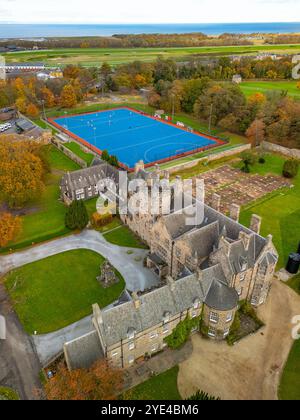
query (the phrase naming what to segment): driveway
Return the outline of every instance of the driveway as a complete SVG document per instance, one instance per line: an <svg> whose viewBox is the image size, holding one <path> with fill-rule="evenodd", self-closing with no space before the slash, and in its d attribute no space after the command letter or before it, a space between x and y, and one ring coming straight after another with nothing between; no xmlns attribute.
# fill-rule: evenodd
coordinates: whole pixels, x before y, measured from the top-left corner
<svg viewBox="0 0 300 420"><path fill-rule="evenodd" d="M40 363L31 339L24 331L17 317L12 308L8 297L5 291L4 286L0 284L0 314L4 316L6 320L6 340L0 340L0 386L5 386L10 387L17 391L21 399L26 400L38 399L38 394L37 390L41 390L41 385L39 379Z"/></svg>
<svg viewBox="0 0 300 420"><path fill-rule="evenodd" d="M179 391L184 398L195 393L199 389L219 397L224 400L276 400L281 375L293 343L291 332L293 327L291 321L294 316L300 314L300 297L286 285L274 279L274 281L267 304L258 310L259 317L266 323L266 327L261 331L244 339L233 347L229 347L226 343L216 343L210 340L204 340L198 335L193 337L193 354L188 360L181 364L178 380Z"/></svg>
<svg viewBox="0 0 300 420"><path fill-rule="evenodd" d="M139 249L125 248L108 243L100 233L92 230L86 230L78 235L67 236L44 244L33 247L27 250L0 257L0 276L14 269L33 262L67 251L78 249L88 249L96 252L107 258L122 275L125 279L128 290L133 291L143 291L157 285L159 280L155 274L143 266L143 260L147 253L147 250Z"/></svg>
<svg viewBox="0 0 300 420"><path fill-rule="evenodd" d="M88 316L77 322L67 327L57 331L49 334L33 336L32 338L34 342L38 356L42 365L45 366L54 358L63 351L63 345L68 342L87 334L95 329L92 323L92 316Z"/></svg>

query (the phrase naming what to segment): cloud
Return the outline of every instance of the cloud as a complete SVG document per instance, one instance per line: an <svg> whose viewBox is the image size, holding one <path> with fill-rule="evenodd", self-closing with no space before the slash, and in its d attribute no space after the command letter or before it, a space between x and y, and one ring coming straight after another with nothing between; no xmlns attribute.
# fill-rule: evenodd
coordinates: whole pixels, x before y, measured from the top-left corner
<svg viewBox="0 0 300 420"><path fill-rule="evenodd" d="M180 23L243 22L298 21L300 14L300 0L294 0L206 0L152 0L148 2L137 0L116 0L112 3L105 0L74 0L70 1L54 0L1 0L0 21L26 23L159 23Z"/></svg>

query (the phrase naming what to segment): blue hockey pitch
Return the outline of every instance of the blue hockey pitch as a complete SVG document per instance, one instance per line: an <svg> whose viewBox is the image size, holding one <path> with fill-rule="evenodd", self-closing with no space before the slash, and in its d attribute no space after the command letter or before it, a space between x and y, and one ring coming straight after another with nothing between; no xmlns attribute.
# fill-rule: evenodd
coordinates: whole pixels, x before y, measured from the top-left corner
<svg viewBox="0 0 300 420"><path fill-rule="evenodd" d="M115 155L122 164L126 167L132 169L139 160L143 160L146 165L163 162L198 151L218 145L218 140L208 137L199 133L190 132L174 125L141 113L137 111L126 108L118 109L78 115L55 118L51 121L56 126L66 132L74 138L94 150L100 152L106 149L110 155Z"/></svg>

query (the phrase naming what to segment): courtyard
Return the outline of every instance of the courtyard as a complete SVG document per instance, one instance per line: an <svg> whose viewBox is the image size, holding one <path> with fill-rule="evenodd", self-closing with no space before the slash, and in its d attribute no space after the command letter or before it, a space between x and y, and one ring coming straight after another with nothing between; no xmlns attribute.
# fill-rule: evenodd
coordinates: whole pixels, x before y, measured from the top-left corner
<svg viewBox="0 0 300 420"><path fill-rule="evenodd" d="M300 305L300 296L287 286L279 281L274 281L267 304L259 309L258 314L266 325L260 332L244 339L233 347L229 347L226 343L216 343L212 341L203 339L198 335L192 336L193 355L181 364L178 379L179 392L184 399L200 389L212 395L216 395L225 400L276 400L278 396L278 389L283 371L293 342L291 331L293 326L291 322L292 318L299 313ZM279 394L280 398L300 398L299 387L294 385L299 383L299 377L290 361L289 370L294 372L292 378L294 386L290 385L291 373L286 371L281 385ZM297 360L299 341L295 343L292 355L293 360ZM273 333L276 327L276 334Z"/></svg>
<svg viewBox="0 0 300 420"><path fill-rule="evenodd" d="M92 304L98 302L101 307L105 307L118 299L126 284L119 273L119 283L105 289L97 282L96 278L100 273L100 266L104 263L104 258L98 254L89 250L81 250L75 250L59 254L24 266L11 272L5 279L5 285L13 301L15 309L26 331L30 334L37 333L42 334L62 328L90 314Z"/></svg>

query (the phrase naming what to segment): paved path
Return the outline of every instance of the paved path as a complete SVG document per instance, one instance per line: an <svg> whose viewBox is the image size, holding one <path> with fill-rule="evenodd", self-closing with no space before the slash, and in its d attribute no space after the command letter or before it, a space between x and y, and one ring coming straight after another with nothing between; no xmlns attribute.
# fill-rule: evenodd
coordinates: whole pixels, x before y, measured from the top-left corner
<svg viewBox="0 0 300 420"><path fill-rule="evenodd" d="M178 379L179 391L184 398L194 393L199 389L219 397L223 400L276 400L279 383L283 369L293 342L291 333L293 325L291 321L293 317L300 314L300 297L286 285L274 280L267 304L259 308L258 313L259 317L265 322L266 326L259 332L242 340L233 347L229 347L226 342L216 343L210 340L204 340L198 335L193 336L193 343L194 351L190 358L180 365L180 370Z"/></svg>
<svg viewBox="0 0 300 420"><path fill-rule="evenodd" d="M67 327L55 332L49 334L33 336L33 340L35 345L38 356L42 365L45 366L54 358L63 351L63 345L67 342L71 341L84 335L94 330L93 324L92 323L91 316L89 316Z"/></svg>
<svg viewBox="0 0 300 420"><path fill-rule="evenodd" d="M17 391L22 400L27 400L38 399L38 395L37 390L41 390L41 385L39 379L40 363L31 339L24 331L16 315L11 306L10 302L3 285L0 284L0 314L5 317L6 323L6 340L0 340L0 386L7 386L12 388Z"/></svg>
<svg viewBox="0 0 300 420"><path fill-rule="evenodd" d="M149 270L143 267L143 260L147 252L147 250L126 248L118 246L108 243L100 233L92 230L84 230L81 234L68 236L40 245L34 247L27 250L0 257L0 276L15 268L67 251L77 249L88 249L96 252L109 259L113 265L122 275L126 281L127 287L130 291L142 291L158 284L158 278ZM128 254L129 249L132 253Z"/></svg>
<svg viewBox="0 0 300 420"><path fill-rule="evenodd" d="M143 260L148 251L141 249L136 249L120 247L109 243L104 239L103 235L98 232L89 230L85 230L82 234L69 236L39 245L24 251L0 257L0 276L11 270L36 261L67 251L77 249L88 249L96 252L109 259L114 266L122 275L126 282L127 288L131 291L137 291L144 290L158 284L158 279L152 272L143 266ZM64 343L75 339L93 330L91 319L91 315L61 330L45 335L34 336L33 339L40 360L43 365L62 351Z"/></svg>

